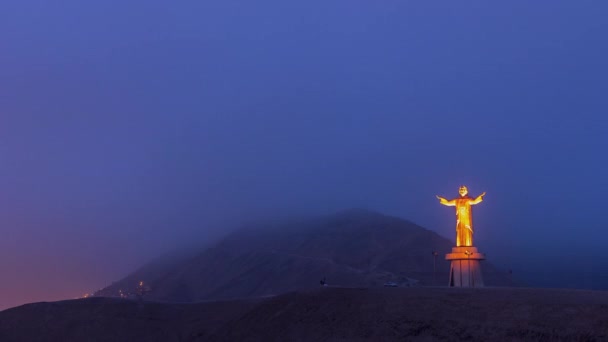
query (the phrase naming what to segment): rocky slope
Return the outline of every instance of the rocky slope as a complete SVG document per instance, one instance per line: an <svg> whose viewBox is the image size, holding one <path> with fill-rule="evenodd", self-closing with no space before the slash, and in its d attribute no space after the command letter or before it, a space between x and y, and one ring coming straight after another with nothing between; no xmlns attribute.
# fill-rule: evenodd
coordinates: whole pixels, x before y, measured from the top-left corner
<svg viewBox="0 0 608 342"><path fill-rule="evenodd" d="M97 293L101 296L115 296L120 292L133 292L137 283L142 280L150 286L149 298L159 300L187 302L215 299L227 299L273 295L296 290L315 288L324 277L330 285L349 287L374 287L392 281L402 286L444 284L448 279L449 265L442 256L451 249L453 243L435 233L408 221L365 210L350 210L326 217L268 224L238 231L197 255L170 267L147 267ZM495 270L489 263L485 263L483 270L488 285L507 285L506 275ZM436 262L436 273L433 272L433 254L434 250L439 252Z"/></svg>

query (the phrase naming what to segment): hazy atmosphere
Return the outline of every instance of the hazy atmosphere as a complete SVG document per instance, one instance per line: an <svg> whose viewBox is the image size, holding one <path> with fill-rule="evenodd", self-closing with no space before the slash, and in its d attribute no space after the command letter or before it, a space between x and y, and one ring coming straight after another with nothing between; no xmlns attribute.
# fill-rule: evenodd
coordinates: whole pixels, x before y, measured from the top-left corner
<svg viewBox="0 0 608 342"><path fill-rule="evenodd" d="M453 240L454 211L439 204L435 196L456 197L459 185L466 184L473 196L487 192L484 202L475 208L476 240L493 264L536 286L598 287L600 279L608 289L608 260L602 259L608 236L605 202L608 170L607 36L608 3L601 1L517 1L499 2L317 0L300 2L212 0L162 1L3 0L0 6L0 272L0 309L34 301L74 298L112 283L156 256L184 247L201 246L245 222L294 214L326 214L353 207L366 208L407 219ZM571 262L580 266L561 283L552 266Z"/></svg>

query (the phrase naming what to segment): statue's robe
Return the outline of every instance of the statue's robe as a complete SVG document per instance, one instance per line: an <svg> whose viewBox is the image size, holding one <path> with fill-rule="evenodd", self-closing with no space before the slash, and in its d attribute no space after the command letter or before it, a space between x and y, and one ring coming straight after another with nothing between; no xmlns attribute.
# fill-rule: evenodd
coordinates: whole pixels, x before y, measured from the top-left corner
<svg viewBox="0 0 608 342"><path fill-rule="evenodd" d="M467 196L461 197L454 200L456 208L457 223L456 228L456 246L473 246L473 236L472 213L472 204L475 204L473 199Z"/></svg>

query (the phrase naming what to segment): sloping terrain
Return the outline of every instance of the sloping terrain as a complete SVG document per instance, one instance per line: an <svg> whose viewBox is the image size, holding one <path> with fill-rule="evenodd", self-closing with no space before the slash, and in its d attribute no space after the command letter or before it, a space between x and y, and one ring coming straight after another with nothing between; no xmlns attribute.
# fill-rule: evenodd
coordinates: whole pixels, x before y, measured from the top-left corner
<svg viewBox="0 0 608 342"><path fill-rule="evenodd" d="M187 304L156 303L150 302L141 303L133 300L97 297L91 298L47 303L47 302L28 304L0 312L0 341L6 342L13 341L42 342L55 341L59 342L108 341L116 342L125 341L165 342L178 341L189 341L199 337L208 336L231 320L249 310L256 304L252 301L216 302L209 303Z"/></svg>
<svg viewBox="0 0 608 342"><path fill-rule="evenodd" d="M423 340L485 341L514 340L555 340L572 341L608 339L608 292L564 290L500 288L465 289L443 288L377 289L331 289L309 293L294 293L270 299L257 306L235 321L231 321L222 328L214 332L216 339L224 341L334 341L338 340L349 341L376 340L386 341Z"/></svg>
<svg viewBox="0 0 608 342"><path fill-rule="evenodd" d="M330 285L350 287L369 287L380 286L390 280L403 286L443 284L448 280L449 263L444 260L444 254L450 251L453 243L433 232L405 220L369 211L353 209L326 217L269 224L238 231L194 257L172 267L159 269L155 274L148 267L145 272L140 271L95 294L101 296L117 296L119 291L132 292L141 279L152 288L148 298L168 301L189 302L213 299L228 299L274 295L290 291L315 288L324 277ZM487 285L507 285L506 277L488 263L484 263L483 270ZM434 274L432 251L438 251L436 270Z"/></svg>
<svg viewBox="0 0 608 342"><path fill-rule="evenodd" d="M433 287L356 289L327 287L311 291L295 292L258 301L247 300L183 304L146 302L142 304L128 300L97 298L49 303L30 304L0 312L0 341L115 341L359 341L370 340L393 341L504 341L599 341L608 339L608 292L592 291L509 288L458 289Z"/></svg>

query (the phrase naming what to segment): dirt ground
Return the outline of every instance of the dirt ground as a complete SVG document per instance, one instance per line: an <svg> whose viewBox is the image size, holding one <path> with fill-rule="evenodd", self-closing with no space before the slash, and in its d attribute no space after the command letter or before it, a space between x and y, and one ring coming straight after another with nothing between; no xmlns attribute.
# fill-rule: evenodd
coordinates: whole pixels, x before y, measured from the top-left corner
<svg viewBox="0 0 608 342"><path fill-rule="evenodd" d="M460 340L559 341L571 341L608 340L608 292L564 290L496 288L474 289L424 288L385 288L381 289L330 289L309 293L296 293L271 299L259 305L235 321L229 323L215 335L218 340L237 340L346 341L369 340L396 341L411 340L430 341L439 340L456 341Z"/></svg>
<svg viewBox="0 0 608 342"><path fill-rule="evenodd" d="M0 341L303 341L505 341L608 341L608 292L596 291L508 288L461 289L421 288L379 288L363 289L341 288L323 288L313 291L292 293L256 301L251 300L190 304L146 303L142 306L136 302L99 298L84 300L31 304L0 312Z"/></svg>

